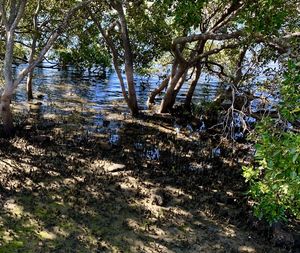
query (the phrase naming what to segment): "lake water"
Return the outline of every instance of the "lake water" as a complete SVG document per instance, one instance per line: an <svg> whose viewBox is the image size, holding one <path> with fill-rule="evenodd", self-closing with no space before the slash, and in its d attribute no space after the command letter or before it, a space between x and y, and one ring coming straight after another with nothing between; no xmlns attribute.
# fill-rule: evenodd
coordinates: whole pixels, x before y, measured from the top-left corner
<svg viewBox="0 0 300 253"><path fill-rule="evenodd" d="M33 83L34 94L43 94L43 103L50 105L51 103L58 102L80 103L84 106L87 106L99 110L108 108L116 101L123 101L123 98L118 78L114 71L109 71L106 78L102 79L95 77L88 76L87 73L80 74L73 69L69 69L68 71L48 68L36 68ZM146 109L146 103L149 93L157 87L161 83L159 77L154 75L153 77L149 78L135 75L136 89L139 105L141 109ZM195 92L194 102L197 102L203 99L209 100L213 98L219 86L218 80L207 76L203 76L200 81ZM18 88L14 100L18 103L26 102L25 80ZM188 84L186 82L178 96L178 101L183 101L188 89ZM158 104L162 97L161 95L157 100ZM22 64L17 69L22 69Z"/></svg>

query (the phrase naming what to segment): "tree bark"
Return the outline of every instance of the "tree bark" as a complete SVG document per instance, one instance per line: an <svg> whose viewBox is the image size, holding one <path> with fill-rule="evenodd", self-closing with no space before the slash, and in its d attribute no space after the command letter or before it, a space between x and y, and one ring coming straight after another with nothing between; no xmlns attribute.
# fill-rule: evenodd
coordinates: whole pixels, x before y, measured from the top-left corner
<svg viewBox="0 0 300 253"><path fill-rule="evenodd" d="M33 73L34 69L33 69L29 71L27 78L26 85L27 93L27 97L28 101L32 100L33 98L33 90L32 85ZM33 42L32 40L31 50L29 58L28 64L31 65L34 63L34 56L36 51L37 37L34 33Z"/></svg>
<svg viewBox="0 0 300 253"><path fill-rule="evenodd" d="M162 100L159 112L162 113L167 113L171 110L173 105L172 102L174 99L173 97L175 88L178 83L184 74L186 70L186 67L182 66L184 65L179 64L177 69L176 73L173 78L171 78L170 84L168 89L163 100Z"/></svg>
<svg viewBox="0 0 300 253"><path fill-rule="evenodd" d="M187 93L186 96L184 104L185 109L189 111L191 110L191 105L193 94L194 96L195 89L197 85L199 79L201 75L202 67L203 66L197 66L195 78L192 81L189 88Z"/></svg>
<svg viewBox="0 0 300 253"><path fill-rule="evenodd" d="M117 11L119 19L119 21L113 22L107 30L108 31L104 30L100 23L96 18L94 14L91 10L88 11L91 17L97 26L103 37L105 41L107 46L110 50L113 57L113 64L119 80L124 98L133 116L138 115L139 111L136 94L134 81L134 77L133 56L128 32L127 23L123 8L121 1L111 1L110 7ZM121 39L121 43L123 47L124 51L125 66L125 70L127 85L127 90L126 92L125 83L121 71L119 61L119 56L116 48L112 40L109 35L110 30L111 30L119 24Z"/></svg>
<svg viewBox="0 0 300 253"><path fill-rule="evenodd" d="M0 2L1 21L5 28L6 39L5 50L5 55L3 67L3 73L5 81L5 85L4 90L1 97L0 110L3 122L4 132L7 136L11 136L14 131L13 119L11 110L10 106L11 102L11 98L14 91L14 85L12 64L13 62L13 56L14 42L15 30L23 15L25 9L26 1L27 0L23 0L13 4L12 5L9 11L9 17L7 18L5 9L3 1Z"/></svg>
<svg viewBox="0 0 300 253"><path fill-rule="evenodd" d="M130 43L129 36L126 19L124 12L123 7L121 2L115 2L117 3L113 3L113 7L115 8L118 13L120 21L121 31L121 37L124 49L125 65L125 72L127 81L128 91L128 104L130 108L132 115L136 116L139 112L136 94L134 80L134 79L133 56Z"/></svg>
<svg viewBox="0 0 300 253"><path fill-rule="evenodd" d="M4 63L3 71L5 82L5 87L1 97L1 102L0 106L1 110L1 114L4 128L4 132L6 136L11 136L14 131L14 128L12 114L10 106L11 102L11 98L14 90L13 81L13 77L12 66L13 58L14 36L14 31L8 30L6 33L6 43L5 50L6 48Z"/></svg>
<svg viewBox="0 0 300 253"><path fill-rule="evenodd" d="M187 74L188 72L188 68L187 68L180 79L176 85L172 95L171 101L169 107L170 107L169 109L170 111L173 107L176 101L176 98L186 79Z"/></svg>
<svg viewBox="0 0 300 253"><path fill-rule="evenodd" d="M5 136L8 137L12 136L14 133L13 117L12 114L10 105L11 103L11 96L7 95L2 95L1 97L0 110L1 112Z"/></svg>

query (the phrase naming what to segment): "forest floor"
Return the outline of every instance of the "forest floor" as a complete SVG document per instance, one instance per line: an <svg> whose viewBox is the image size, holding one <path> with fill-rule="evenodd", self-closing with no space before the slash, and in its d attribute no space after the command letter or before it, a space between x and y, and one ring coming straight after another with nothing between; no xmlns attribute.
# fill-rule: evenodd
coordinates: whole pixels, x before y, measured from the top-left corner
<svg viewBox="0 0 300 253"><path fill-rule="evenodd" d="M30 121L22 122L21 129L13 139L0 139L0 253L95 252L179 253L218 252L298 252L294 249L275 246L268 226L252 217L251 204L246 195L247 187L241 175L241 165L248 164L253 151L249 146L242 144L237 145L234 153L230 143L199 131L192 131L189 126L174 127L175 119L169 115L162 116L147 114L136 119L116 110L102 113L100 124L86 128L86 118L90 116L86 114L74 120L74 112L63 119L58 120L50 115Z"/></svg>

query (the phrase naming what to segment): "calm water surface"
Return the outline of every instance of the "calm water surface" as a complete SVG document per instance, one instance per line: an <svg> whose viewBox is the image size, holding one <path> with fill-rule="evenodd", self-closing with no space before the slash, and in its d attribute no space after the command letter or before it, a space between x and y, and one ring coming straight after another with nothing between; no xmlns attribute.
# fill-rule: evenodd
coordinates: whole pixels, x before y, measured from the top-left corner
<svg viewBox="0 0 300 253"><path fill-rule="evenodd" d="M81 76L72 69L68 71L48 68L36 68L33 83L34 94L41 94L44 96L42 101L49 105L54 102L77 103L82 103L82 106L86 106L101 110L111 106L114 101L123 101L123 98L118 78L115 72L111 71L108 73L106 79L100 79L95 77ZM159 85L160 81L158 76L147 78L139 76L135 76L136 85L136 89L139 105L142 109L146 109L146 103L149 93ZM195 93L194 102L196 102L202 99L209 99L213 98L218 87L218 83L216 79L208 79L207 77L203 77L199 82L197 89ZM16 102L26 102L25 81L18 88L15 98ZM186 82L178 96L178 101L183 100L188 88L188 84ZM19 69L23 68L21 64L18 68ZM158 98L158 103L161 98Z"/></svg>

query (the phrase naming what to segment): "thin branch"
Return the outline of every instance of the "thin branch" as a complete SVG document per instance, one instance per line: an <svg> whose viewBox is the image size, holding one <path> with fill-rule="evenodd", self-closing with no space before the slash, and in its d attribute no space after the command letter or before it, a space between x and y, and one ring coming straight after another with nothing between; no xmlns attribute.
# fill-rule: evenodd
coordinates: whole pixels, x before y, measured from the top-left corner
<svg viewBox="0 0 300 253"><path fill-rule="evenodd" d="M236 43L238 44L222 45L221 47L213 49L199 55L193 59L192 58L189 62L189 66L191 66L197 64L197 62L204 58L205 58L211 55L216 54L222 51L223 50L228 49L232 49L237 47L241 45L240 43Z"/></svg>
<svg viewBox="0 0 300 253"><path fill-rule="evenodd" d="M173 45L174 45L186 43L189 43L200 40L215 40L219 41L223 40L227 40L241 37L245 33L242 31L237 31L235 32L230 33L232 34L222 33L210 33L196 34L188 36L183 37L179 37L175 39L174 38Z"/></svg>
<svg viewBox="0 0 300 253"><path fill-rule="evenodd" d="M219 76L224 75L222 76L228 77L228 73L227 75L224 71L224 66L223 66L220 64L213 61L211 61L207 60L203 62L199 62L205 64L209 71L210 71L218 75ZM219 67L217 68L220 68L220 72L218 72L214 70L209 66L212 65Z"/></svg>
<svg viewBox="0 0 300 253"><path fill-rule="evenodd" d="M25 10L25 5L26 7L27 0L20 0L21 2L19 7L18 10L16 17L15 17L13 22L11 26L10 25L9 30L13 33L16 28L22 17Z"/></svg>

